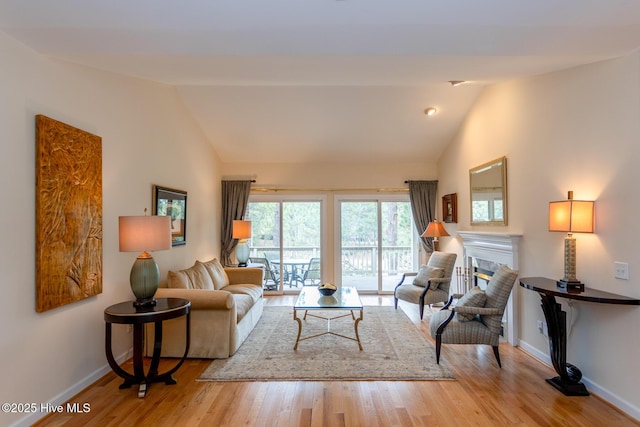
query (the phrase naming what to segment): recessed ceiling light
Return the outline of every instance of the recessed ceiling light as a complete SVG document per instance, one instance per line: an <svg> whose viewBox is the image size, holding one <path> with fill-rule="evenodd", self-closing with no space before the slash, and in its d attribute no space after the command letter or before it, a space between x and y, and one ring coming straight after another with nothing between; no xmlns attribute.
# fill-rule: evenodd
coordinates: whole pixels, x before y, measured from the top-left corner
<svg viewBox="0 0 640 427"><path fill-rule="evenodd" d="M438 110L434 107L429 107L425 109L424 112L427 116L431 116L435 114L437 111Z"/></svg>
<svg viewBox="0 0 640 427"><path fill-rule="evenodd" d="M458 86L466 82L464 81L452 80L448 82L454 87Z"/></svg>

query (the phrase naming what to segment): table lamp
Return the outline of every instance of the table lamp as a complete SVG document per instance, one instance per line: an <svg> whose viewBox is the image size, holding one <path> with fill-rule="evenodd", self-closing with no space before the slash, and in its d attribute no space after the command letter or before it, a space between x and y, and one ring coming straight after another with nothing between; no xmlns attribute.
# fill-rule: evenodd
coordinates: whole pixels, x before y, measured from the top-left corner
<svg viewBox="0 0 640 427"><path fill-rule="evenodd" d="M239 241L236 247L236 257L239 267L246 267L250 253L250 249L246 239L251 238L251 221L239 220L234 220L232 227L232 238L239 239Z"/></svg>
<svg viewBox="0 0 640 427"><path fill-rule="evenodd" d="M439 246L438 237L450 236L449 235L442 223L434 219L434 221L430 222L421 237L433 237L433 243L434 251L439 251Z"/></svg>
<svg viewBox="0 0 640 427"><path fill-rule="evenodd" d="M581 201L573 200L573 191L568 191L568 200L564 201L549 202L549 231L559 231L568 233L565 239L564 252L564 275L563 279L557 281L557 287L568 291L581 292L584 290L584 284L579 281L576 277L576 241L572 234L577 232L582 233L594 233L594 201Z"/></svg>
<svg viewBox="0 0 640 427"><path fill-rule="evenodd" d="M155 305L154 296L157 290L160 276L159 269L154 259L147 251L167 250L171 248L171 237L170 224L171 218L167 216L120 216L119 221L119 252L141 252L134 263L130 275L130 283L132 291L137 298L133 306L140 307Z"/></svg>

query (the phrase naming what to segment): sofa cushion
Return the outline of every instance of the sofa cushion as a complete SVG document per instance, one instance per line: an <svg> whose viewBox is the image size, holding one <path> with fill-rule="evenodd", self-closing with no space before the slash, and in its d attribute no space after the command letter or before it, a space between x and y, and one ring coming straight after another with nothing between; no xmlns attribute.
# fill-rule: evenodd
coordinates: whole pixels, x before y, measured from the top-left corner
<svg viewBox="0 0 640 427"><path fill-rule="evenodd" d="M236 322L239 323L246 314L250 311L254 304L254 301L250 295L242 294L234 294L233 297L235 301L237 316Z"/></svg>
<svg viewBox="0 0 640 427"><path fill-rule="evenodd" d="M474 286L472 289L467 292L460 298L456 304L456 307L460 306L473 307L484 307L486 300L486 296L484 291L478 286ZM456 312L456 317L458 321L463 322L472 320L478 315L467 313L462 313Z"/></svg>
<svg viewBox="0 0 640 427"><path fill-rule="evenodd" d="M194 289L214 289L214 284L209 273L202 264L203 263L196 262L193 266L187 269L176 271L169 271L167 284L169 288Z"/></svg>
<svg viewBox="0 0 640 427"><path fill-rule="evenodd" d="M204 262L197 261L196 263L202 264L208 272L213 282L214 289L219 290L229 285L230 281L228 276L226 272L219 261L215 258L211 260Z"/></svg>
<svg viewBox="0 0 640 427"><path fill-rule="evenodd" d="M230 292L235 295L241 294L244 295L249 295L252 299L253 303L256 303L263 295L263 291L261 286L259 286L248 284L245 285L241 284L237 284L235 285L231 285L227 286L222 290Z"/></svg>
<svg viewBox="0 0 640 427"><path fill-rule="evenodd" d="M444 274L444 269L440 268L433 267L425 265L421 265L419 271L414 280L413 284L417 286L426 287L428 283L429 279L442 278ZM434 283L429 289L437 289L437 283Z"/></svg>

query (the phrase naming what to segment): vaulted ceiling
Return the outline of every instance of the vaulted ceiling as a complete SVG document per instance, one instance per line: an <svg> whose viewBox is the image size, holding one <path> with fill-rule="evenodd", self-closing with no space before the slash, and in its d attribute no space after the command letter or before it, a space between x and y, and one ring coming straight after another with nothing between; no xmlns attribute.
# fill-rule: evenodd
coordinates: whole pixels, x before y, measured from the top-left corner
<svg viewBox="0 0 640 427"><path fill-rule="evenodd" d="M541 0L537 1L479 0L128 0L0 0L0 30L40 53L58 59L174 86L224 162L381 162L388 161L407 162L435 160L455 134L471 106L486 84L526 77L629 54L640 46L640 2L627 0ZM438 109L437 115L426 117L423 110L431 105ZM463 86L451 87L448 80L465 80Z"/></svg>

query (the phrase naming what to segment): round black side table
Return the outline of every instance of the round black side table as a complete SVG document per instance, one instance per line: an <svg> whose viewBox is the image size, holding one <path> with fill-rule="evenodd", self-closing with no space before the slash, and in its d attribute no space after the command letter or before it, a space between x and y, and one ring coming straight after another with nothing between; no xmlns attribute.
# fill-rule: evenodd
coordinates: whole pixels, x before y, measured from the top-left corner
<svg viewBox="0 0 640 427"><path fill-rule="evenodd" d="M106 356L109 364L115 373L125 380L118 388L122 389L127 388L134 384L139 384L138 397L144 398L149 384L163 381L168 385L175 384L176 380L172 376L182 365L188 353L190 344L190 314L191 302L185 299L175 298L158 298L155 306L135 307L132 301L124 302L107 307L104 312L104 317L106 328L105 342ZM162 321L177 318L186 315L186 341L184 355L174 367L165 373L158 373L162 342ZM133 375L121 368L115 360L112 350L112 327L113 323L133 325L133 361L134 371ZM146 375L144 371L143 361L144 327L145 323L154 323L154 349L150 366Z"/></svg>

